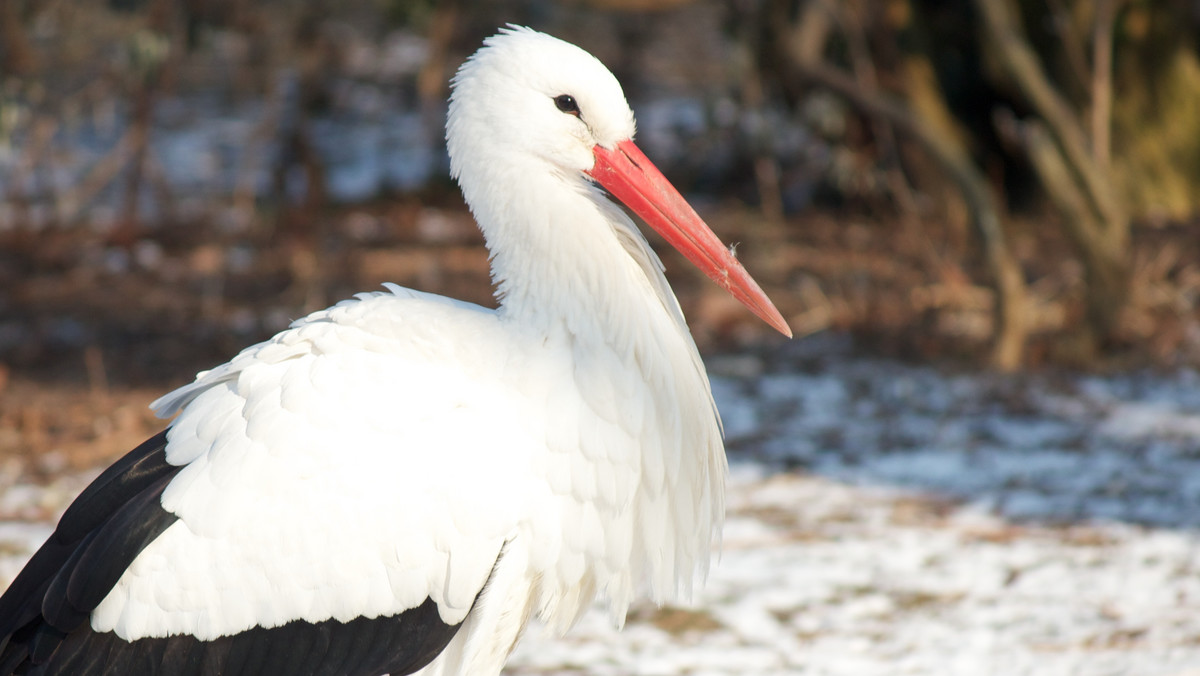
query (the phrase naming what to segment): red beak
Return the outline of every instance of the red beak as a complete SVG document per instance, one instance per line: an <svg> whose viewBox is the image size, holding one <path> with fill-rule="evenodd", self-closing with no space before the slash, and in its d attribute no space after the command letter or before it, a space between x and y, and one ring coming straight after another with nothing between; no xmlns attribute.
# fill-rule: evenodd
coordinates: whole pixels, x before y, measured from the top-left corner
<svg viewBox="0 0 1200 676"><path fill-rule="evenodd" d="M789 337L793 334L780 312L732 254L676 190L630 139L619 143L611 150L598 145L594 148L595 164L589 175L640 217L709 277L772 327Z"/></svg>

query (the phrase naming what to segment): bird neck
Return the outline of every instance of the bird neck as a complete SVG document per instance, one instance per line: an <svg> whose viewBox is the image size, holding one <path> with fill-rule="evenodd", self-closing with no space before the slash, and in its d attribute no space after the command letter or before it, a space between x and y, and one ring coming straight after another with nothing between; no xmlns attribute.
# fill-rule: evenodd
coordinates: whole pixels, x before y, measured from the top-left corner
<svg viewBox="0 0 1200 676"><path fill-rule="evenodd" d="M614 569L611 562L589 561L586 576L553 567L538 572L548 589L577 584L574 601L557 602L538 611L551 625L566 630L599 589L608 596L614 617L622 617L637 586L648 580L652 598L660 604L690 590L693 574L707 570L711 542L720 529L726 464L719 423L704 365L654 255L619 208L580 176L568 176L539 165L508 162L480 163L458 178L487 241L500 305L499 316L523 338L532 360L514 359L522 388L554 424L547 431L547 447L566 457L574 476L596 476L612 467L633 467L634 483L600 512L563 510L561 526L577 533L591 526L571 514L603 513L606 542L626 542L628 561ZM584 452L580 442L596 442L580 430L607 430L600 461ZM541 376L528 377L531 364Z"/></svg>
<svg viewBox="0 0 1200 676"><path fill-rule="evenodd" d="M473 181L463 181L463 189L483 232L491 255L491 270L501 314L533 330L550 332L564 328L575 336L603 336L614 329L613 322L623 309L627 321L655 308L645 308L647 283L614 234L611 218L618 216L617 208L581 176L570 176L543 166L510 166L474 183L488 186L486 198L475 193Z"/></svg>

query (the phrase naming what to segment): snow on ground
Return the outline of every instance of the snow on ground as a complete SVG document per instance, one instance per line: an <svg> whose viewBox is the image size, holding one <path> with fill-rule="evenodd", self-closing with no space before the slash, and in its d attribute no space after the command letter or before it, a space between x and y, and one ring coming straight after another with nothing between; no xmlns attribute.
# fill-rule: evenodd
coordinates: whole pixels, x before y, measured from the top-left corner
<svg viewBox="0 0 1200 676"><path fill-rule="evenodd" d="M693 607L663 611L641 607L621 635L613 631L600 611L591 615L570 635L559 640L531 632L510 665L512 674L802 674L1091 675L1200 673L1200 585L1195 534L1109 523L1052 527L1015 524L973 508L893 489L852 486L822 478L765 472L761 466L737 465L723 554Z"/></svg>
<svg viewBox="0 0 1200 676"><path fill-rule="evenodd" d="M795 342L776 355L719 357L710 360L716 394L725 419L732 465L724 546L705 587L688 607L635 606L623 631L617 632L599 608L564 638L554 638L532 627L510 662L509 674L870 675L1200 675L1200 373L1096 376L1040 375L1000 377L849 357L834 338ZM0 495L0 579L4 584L50 530L44 515L60 511L88 477L67 477L46 488L14 487Z"/></svg>
<svg viewBox="0 0 1200 676"><path fill-rule="evenodd" d="M640 606L620 634L598 610L561 640L531 631L510 663L511 674L872 675L1199 675L1200 665L1200 374L1188 371L1167 375L997 377L871 360L820 357L838 352L838 344L818 340L769 359L742 356L710 359L717 399L725 419L733 468L723 552L692 607L661 610Z"/></svg>

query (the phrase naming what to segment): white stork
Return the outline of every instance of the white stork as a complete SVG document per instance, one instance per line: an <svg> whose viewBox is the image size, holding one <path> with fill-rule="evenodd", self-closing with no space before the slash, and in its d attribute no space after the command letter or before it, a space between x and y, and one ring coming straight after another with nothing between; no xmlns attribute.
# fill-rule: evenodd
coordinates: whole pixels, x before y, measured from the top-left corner
<svg viewBox="0 0 1200 676"><path fill-rule="evenodd" d="M694 575L704 573L722 521L726 457L706 372L656 256L623 211L606 198L602 185L774 328L791 335L782 317L741 266L631 141L635 121L616 78L594 57L574 46L526 28L511 27L490 38L455 77L446 131L452 170L486 238L500 306L494 310L394 286L316 312L152 404L161 416L178 415L168 428L111 466L67 509L56 530L0 599L0 674L498 674L529 618L536 615L555 631L566 631L599 594L618 624L638 592L662 603L690 591Z"/></svg>

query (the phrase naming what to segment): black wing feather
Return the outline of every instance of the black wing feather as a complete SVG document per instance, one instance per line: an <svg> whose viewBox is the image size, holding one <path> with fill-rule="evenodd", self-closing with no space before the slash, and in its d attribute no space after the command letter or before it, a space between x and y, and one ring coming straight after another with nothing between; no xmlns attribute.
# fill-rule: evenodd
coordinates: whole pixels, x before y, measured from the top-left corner
<svg viewBox="0 0 1200 676"><path fill-rule="evenodd" d="M168 431L164 430L128 453L98 476L66 510L56 529L56 536L67 542L77 541L109 519L115 512L125 506L130 499L166 476L173 476L182 468L166 462L165 451Z"/></svg>
<svg viewBox="0 0 1200 676"><path fill-rule="evenodd" d="M95 540L98 533L92 532L85 537L74 550L71 555L62 565L56 575L49 580L42 594L41 616L47 626L66 633L80 624L87 618L88 611L75 608L68 602L69 573L77 568L84 552ZM36 652L30 649L36 660L40 651Z"/></svg>
<svg viewBox="0 0 1200 676"><path fill-rule="evenodd" d="M107 596L136 555L179 519L161 507L161 494L175 474L167 474L160 477L117 510L96 532L96 536L84 548L76 566L70 570L66 588L67 602L76 609L90 612ZM58 577L67 576L68 570L64 569Z"/></svg>
<svg viewBox="0 0 1200 676"><path fill-rule="evenodd" d="M238 634L205 641L182 635L124 641L109 632L76 631L65 638L47 663L22 666L22 674L77 676L165 674L184 676L219 674L226 676L341 676L345 675L376 676L387 673L396 676L413 673L431 662L455 635L460 625L446 625L440 621L435 603L428 599L423 605L392 617L358 618L346 623L331 620L315 623L297 621L270 629L256 627Z"/></svg>
<svg viewBox="0 0 1200 676"><path fill-rule="evenodd" d="M162 431L133 450L104 471L67 509L54 532L0 598L0 675L9 673L25 660L37 662L49 659L65 636L80 625L115 584L121 573L146 545L177 518L163 510L157 501L164 487L181 468L166 462L167 431Z"/></svg>
<svg viewBox="0 0 1200 676"><path fill-rule="evenodd" d="M51 581L71 558L82 541L126 502L154 483L159 477L176 473L180 468L167 464L165 458L166 434L165 430L140 445L102 473L75 501L65 512L56 529L0 598L0 665L3 661L5 645L16 630L38 617L46 591Z"/></svg>
<svg viewBox="0 0 1200 676"><path fill-rule="evenodd" d="M432 599L395 616L312 623L298 620L279 627L255 627L235 635L204 641L185 635L127 641L110 632L95 633L86 620L142 550L178 519L161 507L161 493L181 468L166 462L166 430L142 444L102 473L67 509L55 531L0 598L0 674L89 676L145 674L248 676L262 674L317 676L409 674L427 665L442 652L461 626L443 623Z"/></svg>

